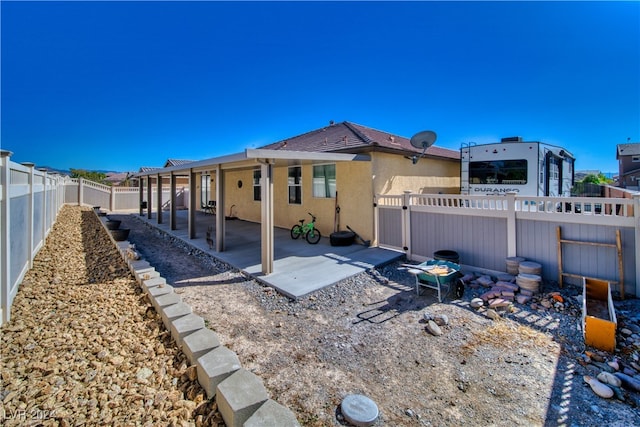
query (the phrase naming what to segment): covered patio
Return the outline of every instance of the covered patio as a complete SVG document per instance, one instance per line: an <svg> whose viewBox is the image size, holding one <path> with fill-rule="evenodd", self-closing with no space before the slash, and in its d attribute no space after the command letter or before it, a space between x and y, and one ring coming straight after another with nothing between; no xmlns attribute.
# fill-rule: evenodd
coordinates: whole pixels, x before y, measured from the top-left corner
<svg viewBox="0 0 640 427"><path fill-rule="evenodd" d="M169 211L162 211L163 219L159 224L157 214L153 213L150 218L146 215L138 217L143 221L215 257L252 276L291 298L296 299L333 284L339 281L379 265L384 265L405 255L400 252L354 244L350 246L331 246L327 237L323 237L319 243L314 245L309 244L302 238L294 241L290 236L290 230L274 227L274 271L268 275L262 272L260 239L261 241L261 224L240 220L226 220L225 250L220 252L210 248L206 240L206 229L212 227L212 240L216 240L216 216L199 211L195 215L196 238L189 238L188 219L189 211L180 209L176 214L176 229L172 230L169 224Z"/></svg>
<svg viewBox="0 0 640 427"><path fill-rule="evenodd" d="M368 162L372 159L368 155L325 152L284 151L268 149L248 149L240 153L142 172L136 175L140 178L140 216L153 225L205 251L268 284L287 296L298 298L365 270L403 256L403 253L360 245L341 247L331 247L328 237L329 230L324 230L325 237L316 245L307 244L304 239L292 240L288 230L276 227L274 221L274 168L285 168L295 165L315 165L328 163ZM227 175L236 171L255 171L260 171L259 198L260 213L259 221L251 222L224 216L226 193L233 190L233 186L225 186ZM215 198L217 215L205 214L196 196L198 179L205 173L215 177ZM178 177L188 177L190 195L187 210L176 210L176 182ZM170 189L169 211L164 210L165 204L162 198L163 178L168 178ZM146 195L150 196L154 190L151 182L155 181L155 203L149 203L143 211L145 189L142 181L146 182ZM212 227L211 242L207 243L206 235L208 227ZM278 209L288 209L286 205Z"/></svg>

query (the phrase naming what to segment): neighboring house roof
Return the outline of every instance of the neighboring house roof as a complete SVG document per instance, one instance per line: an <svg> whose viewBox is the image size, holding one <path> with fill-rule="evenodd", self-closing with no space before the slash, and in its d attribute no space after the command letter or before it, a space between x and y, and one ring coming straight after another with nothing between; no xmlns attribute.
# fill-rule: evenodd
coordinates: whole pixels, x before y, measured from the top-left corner
<svg viewBox="0 0 640 427"><path fill-rule="evenodd" d="M330 152L357 152L371 149L389 152L408 153L419 153L423 151L414 147L410 143L410 139L346 121L334 124L268 145L259 148L265 149L301 151ZM459 160L460 152L435 146L430 146L424 155Z"/></svg>
<svg viewBox="0 0 640 427"><path fill-rule="evenodd" d="M164 167L179 166L189 163L191 163L194 161L192 160L185 160L173 159L169 159L165 162Z"/></svg>
<svg viewBox="0 0 640 427"><path fill-rule="evenodd" d="M617 147L617 154L616 159L618 159L622 156L636 155L640 155L640 143L630 143L626 144L618 144Z"/></svg>
<svg viewBox="0 0 640 427"><path fill-rule="evenodd" d="M149 172L157 169L161 169L163 168L155 167L140 167L139 171L137 172Z"/></svg>
<svg viewBox="0 0 640 427"><path fill-rule="evenodd" d="M130 176L128 172L122 172L118 173L107 173L107 175L105 179L105 181L115 183L119 183L124 181Z"/></svg>

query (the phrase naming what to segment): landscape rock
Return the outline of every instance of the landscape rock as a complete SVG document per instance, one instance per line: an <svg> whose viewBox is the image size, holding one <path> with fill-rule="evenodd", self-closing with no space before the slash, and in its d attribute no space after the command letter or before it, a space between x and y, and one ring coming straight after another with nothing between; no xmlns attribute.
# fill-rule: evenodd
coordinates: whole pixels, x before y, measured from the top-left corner
<svg viewBox="0 0 640 427"><path fill-rule="evenodd" d="M480 298L475 298L471 300L470 305L473 308L477 308L475 309L482 307L484 304L484 300Z"/></svg>
<svg viewBox="0 0 640 427"><path fill-rule="evenodd" d="M440 327L432 320L429 320L426 328L428 332L435 336L439 336L442 335L442 331Z"/></svg>

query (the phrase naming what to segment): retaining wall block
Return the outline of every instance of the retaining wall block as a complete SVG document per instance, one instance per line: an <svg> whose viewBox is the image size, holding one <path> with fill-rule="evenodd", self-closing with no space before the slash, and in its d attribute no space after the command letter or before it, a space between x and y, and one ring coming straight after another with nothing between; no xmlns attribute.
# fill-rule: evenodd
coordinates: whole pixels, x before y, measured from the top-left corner
<svg viewBox="0 0 640 427"><path fill-rule="evenodd" d="M209 399L214 397L216 393L216 389L219 383L241 368L241 365L238 357L234 352L223 346L219 346L197 359L197 368L198 380L200 384L206 392Z"/></svg>
<svg viewBox="0 0 640 427"><path fill-rule="evenodd" d="M145 280L142 281L141 286L144 292L148 294L149 294L149 289L163 285L166 285L166 279L162 277L158 276L159 277L152 278Z"/></svg>
<svg viewBox="0 0 640 427"><path fill-rule="evenodd" d="M157 286L149 287L146 291L152 301L159 296L174 292L174 288L168 284L160 284ZM149 279L152 280L158 280L156 279ZM161 278L157 279L165 280ZM150 281L146 281L145 284ZM144 283L143 286L144 288Z"/></svg>
<svg viewBox="0 0 640 427"><path fill-rule="evenodd" d="M216 401L218 408L227 427L241 427L269 398L266 390L260 378L245 369L241 369L234 373L218 384L216 392Z"/></svg>
<svg viewBox="0 0 640 427"><path fill-rule="evenodd" d="M153 268L149 269L144 269L139 271L135 271L134 274L135 278L139 285L142 285L143 282L151 279L160 277L160 273Z"/></svg>
<svg viewBox="0 0 640 427"><path fill-rule="evenodd" d="M190 364L196 364L198 359L205 354L221 345L216 333L206 327L187 336L183 340L182 350L189 360Z"/></svg>
<svg viewBox="0 0 640 427"><path fill-rule="evenodd" d="M191 306L181 301L175 304L163 307L159 307L155 298L152 298L152 303L160 315L163 322L168 331L169 330L173 321L181 317L191 314L192 310ZM171 294L166 294L162 296L170 295Z"/></svg>
<svg viewBox="0 0 640 427"><path fill-rule="evenodd" d="M195 314L188 314L188 315L172 320L169 328L174 339L180 348L183 344L183 339L187 336L205 327L203 318Z"/></svg>
<svg viewBox="0 0 640 427"><path fill-rule="evenodd" d="M149 262L145 260L127 260L131 272L133 275L135 271L147 268L151 268L151 266Z"/></svg>
<svg viewBox="0 0 640 427"><path fill-rule="evenodd" d="M116 244L117 249L122 253L126 252L126 250L130 247L131 243L128 241L118 241L120 242L115 242Z"/></svg>
<svg viewBox="0 0 640 427"><path fill-rule="evenodd" d="M293 412L287 408L270 399L263 403L257 410L243 425L243 427L262 427L266 426L291 427L300 427L300 426Z"/></svg>
<svg viewBox="0 0 640 427"><path fill-rule="evenodd" d="M178 294L174 292L167 294L158 296L154 299L155 303L154 305L158 311L159 310L168 306L177 304L182 302L182 297Z"/></svg>

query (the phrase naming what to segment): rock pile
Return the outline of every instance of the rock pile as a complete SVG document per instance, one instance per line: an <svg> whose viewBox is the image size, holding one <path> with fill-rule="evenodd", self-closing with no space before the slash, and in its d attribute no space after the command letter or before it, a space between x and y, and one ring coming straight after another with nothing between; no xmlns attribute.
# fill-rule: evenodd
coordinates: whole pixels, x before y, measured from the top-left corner
<svg viewBox="0 0 640 427"><path fill-rule="evenodd" d="M95 214L87 209L65 206L61 211L45 245L37 255L32 269L27 272L13 303L11 320L3 326L0 335L0 419L4 426L37 425L125 425L129 424L217 426L223 423L214 401L208 400L203 390L190 373L186 357L179 350L154 310L149 310L149 305Z"/></svg>
<svg viewBox="0 0 640 427"><path fill-rule="evenodd" d="M583 380L589 385L594 393L600 397L607 399L614 398L635 407L640 407L640 365L638 365L638 355L635 351L628 360L623 361L623 359L600 351L591 351L587 350L578 357L578 362L587 369L588 374L583 376Z"/></svg>

